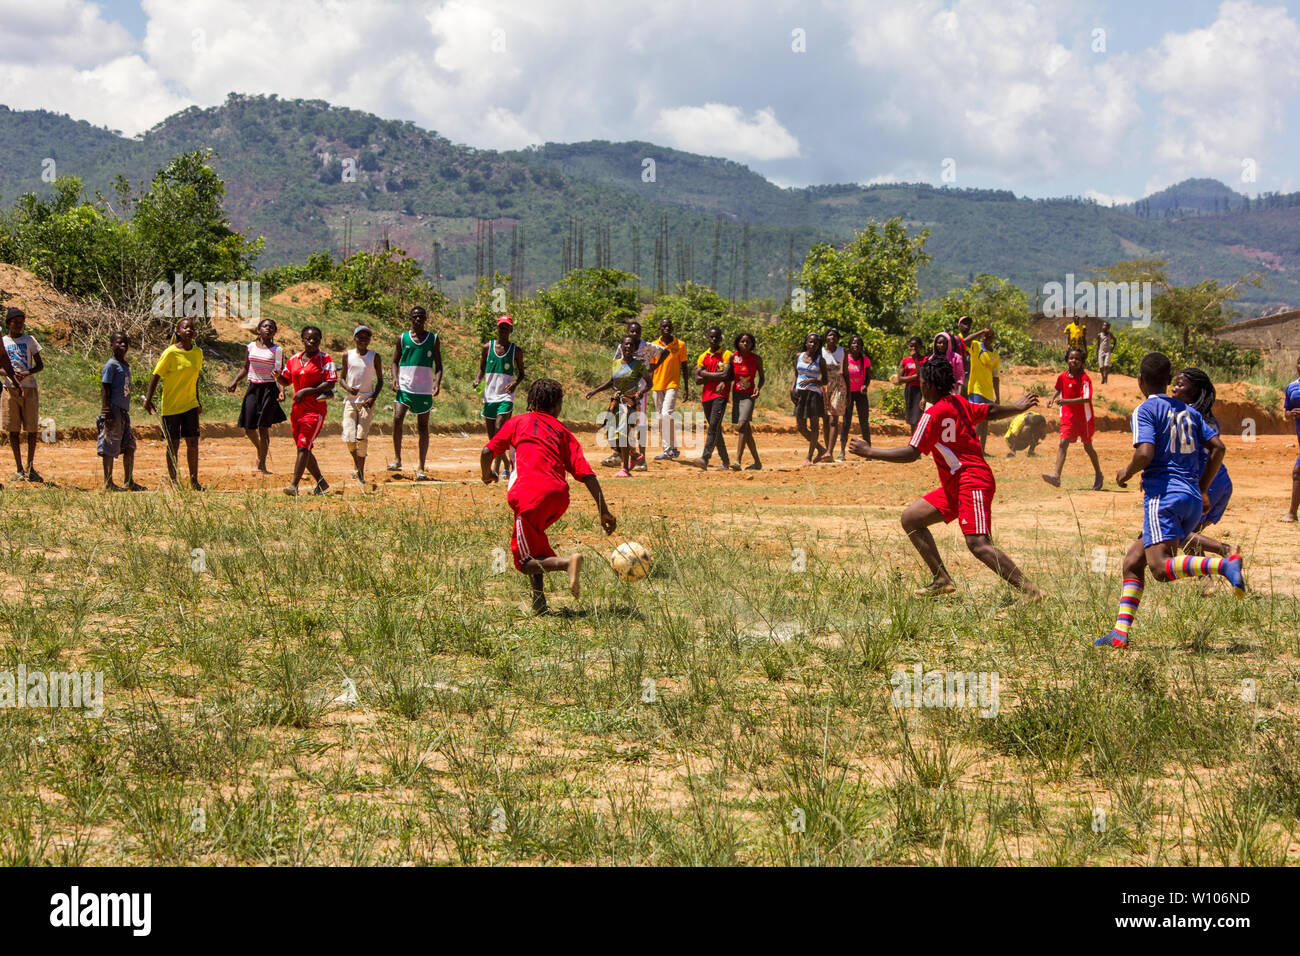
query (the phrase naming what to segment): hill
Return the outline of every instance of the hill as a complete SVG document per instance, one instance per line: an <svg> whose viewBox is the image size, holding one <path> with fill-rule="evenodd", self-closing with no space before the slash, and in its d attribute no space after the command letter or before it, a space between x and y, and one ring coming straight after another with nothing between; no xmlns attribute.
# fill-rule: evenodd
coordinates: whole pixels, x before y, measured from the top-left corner
<svg viewBox="0 0 1300 956"><path fill-rule="evenodd" d="M117 174L142 184L172 155L204 146L216 150L215 166L227 183L227 209L234 226L267 237L262 266L300 260L322 247L338 253L372 245L385 235L431 270L435 241L445 288L454 295L468 290L478 269L509 272L514 239L521 243L523 286L548 285L560 276L569 242L573 260L610 262L655 283L655 244L663 243L666 284L688 277L714 286L727 297L785 297L789 262L797 267L814 241L843 241L869 218L903 217L910 229L928 228L933 263L920 274L923 294L936 295L982 271L1005 275L1034 296L1044 283L1138 255L1167 256L1176 281L1228 280L1253 269L1264 270L1272 284L1241 301L1244 317L1300 303L1300 194L1247 199L1212 180L1188 180L1132 207L1107 208L1080 198L1030 200L1003 190L936 188L927 184L832 185L783 190L741 164L640 142L553 144L512 152L473 149L412 124L314 101L233 94L219 107L183 110L133 140L54 113L0 109L0 201L49 187L41 178L44 159L55 158L58 175L79 175L90 190L108 190ZM491 221L493 235L479 262L479 219Z"/></svg>

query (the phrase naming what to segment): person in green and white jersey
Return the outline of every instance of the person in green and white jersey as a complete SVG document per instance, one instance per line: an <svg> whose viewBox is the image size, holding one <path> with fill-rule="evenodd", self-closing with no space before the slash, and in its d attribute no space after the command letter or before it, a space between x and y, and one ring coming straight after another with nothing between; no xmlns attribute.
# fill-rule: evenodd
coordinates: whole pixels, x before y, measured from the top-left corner
<svg viewBox="0 0 1300 956"><path fill-rule="evenodd" d="M495 339L483 344L479 370L474 382L476 390L481 382L484 386L482 414L490 441L512 416L516 389L525 376L523 351L510 341L514 322L508 314L497 318ZM513 451L507 450L504 454L492 460L492 471L509 479L513 468Z"/></svg>
<svg viewBox="0 0 1300 956"><path fill-rule="evenodd" d="M404 420L408 410L417 414L419 458L419 467L415 476L417 481L430 480L426 470L429 435L429 416L433 406L433 400L440 392L443 370L438 334L426 330L427 316L424 308L415 305L410 311L410 330L402 334L396 347L393 360L393 382L396 393L393 430L394 461L387 466L389 472L402 472L402 433Z"/></svg>

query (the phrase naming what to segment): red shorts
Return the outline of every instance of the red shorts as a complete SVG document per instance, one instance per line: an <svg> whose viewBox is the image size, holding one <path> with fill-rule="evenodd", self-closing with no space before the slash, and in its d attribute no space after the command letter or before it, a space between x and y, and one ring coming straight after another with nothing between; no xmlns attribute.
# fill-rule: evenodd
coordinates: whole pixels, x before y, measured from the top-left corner
<svg viewBox="0 0 1300 956"><path fill-rule="evenodd" d="M291 430L297 447L310 450L324 425L326 417L325 410L317 408L303 408L303 403L293 405L290 416Z"/></svg>
<svg viewBox="0 0 1300 956"><path fill-rule="evenodd" d="M952 488L939 487L922 498L939 510L946 524L957 518L962 531L966 535L991 534L991 505L995 490L995 485L970 485L962 484Z"/></svg>
<svg viewBox="0 0 1300 956"><path fill-rule="evenodd" d="M1069 418L1062 416L1060 423L1060 437L1062 441L1072 442L1078 440L1087 443L1091 443L1095 433L1095 418L1085 418L1081 416L1074 418Z"/></svg>
<svg viewBox="0 0 1300 956"><path fill-rule="evenodd" d="M517 498L515 493L520 490L517 482L507 499L516 513L510 544L516 569L521 571L524 561L556 556L544 531L566 512L569 502L568 488L550 490L539 494L532 494L525 488Z"/></svg>

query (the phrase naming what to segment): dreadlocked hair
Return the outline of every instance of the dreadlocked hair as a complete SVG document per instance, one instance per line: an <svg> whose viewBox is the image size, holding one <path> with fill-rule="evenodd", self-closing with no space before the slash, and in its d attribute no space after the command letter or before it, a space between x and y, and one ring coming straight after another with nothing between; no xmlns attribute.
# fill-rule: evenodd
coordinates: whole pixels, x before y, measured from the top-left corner
<svg viewBox="0 0 1300 956"><path fill-rule="evenodd" d="M1208 375L1198 368L1186 368L1180 373L1197 391L1197 396L1190 404L1208 421L1217 426L1217 420L1213 414L1212 408L1216 399L1216 390Z"/></svg>
<svg viewBox="0 0 1300 956"><path fill-rule="evenodd" d="M533 382L528 389L527 398L528 406L530 411L538 411L549 412L561 402L563 395L562 387L558 381L548 378L542 378Z"/></svg>
<svg viewBox="0 0 1300 956"><path fill-rule="evenodd" d="M953 367L947 358L939 356L930 356L922 365L920 371L920 378L923 383L931 385L942 396L950 394L954 386L955 382Z"/></svg>

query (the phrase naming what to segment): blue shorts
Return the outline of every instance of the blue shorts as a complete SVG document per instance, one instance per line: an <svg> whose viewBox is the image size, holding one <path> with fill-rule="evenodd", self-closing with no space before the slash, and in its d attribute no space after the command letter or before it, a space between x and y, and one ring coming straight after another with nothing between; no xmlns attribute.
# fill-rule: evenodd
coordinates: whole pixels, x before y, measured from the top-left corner
<svg viewBox="0 0 1300 956"><path fill-rule="evenodd" d="M989 405L993 404L991 400L977 393L973 393L967 396L967 400L973 404L978 404Z"/></svg>
<svg viewBox="0 0 1300 956"><path fill-rule="evenodd" d="M1144 496L1143 544L1147 547L1167 541L1182 542L1201 524L1203 503L1200 496L1181 492L1166 492L1160 495Z"/></svg>
<svg viewBox="0 0 1300 956"><path fill-rule="evenodd" d="M1206 524L1217 524L1223 516L1233 491L1233 486L1226 470L1221 469L1207 492L1211 506L1209 512L1205 514L1202 520Z"/></svg>

